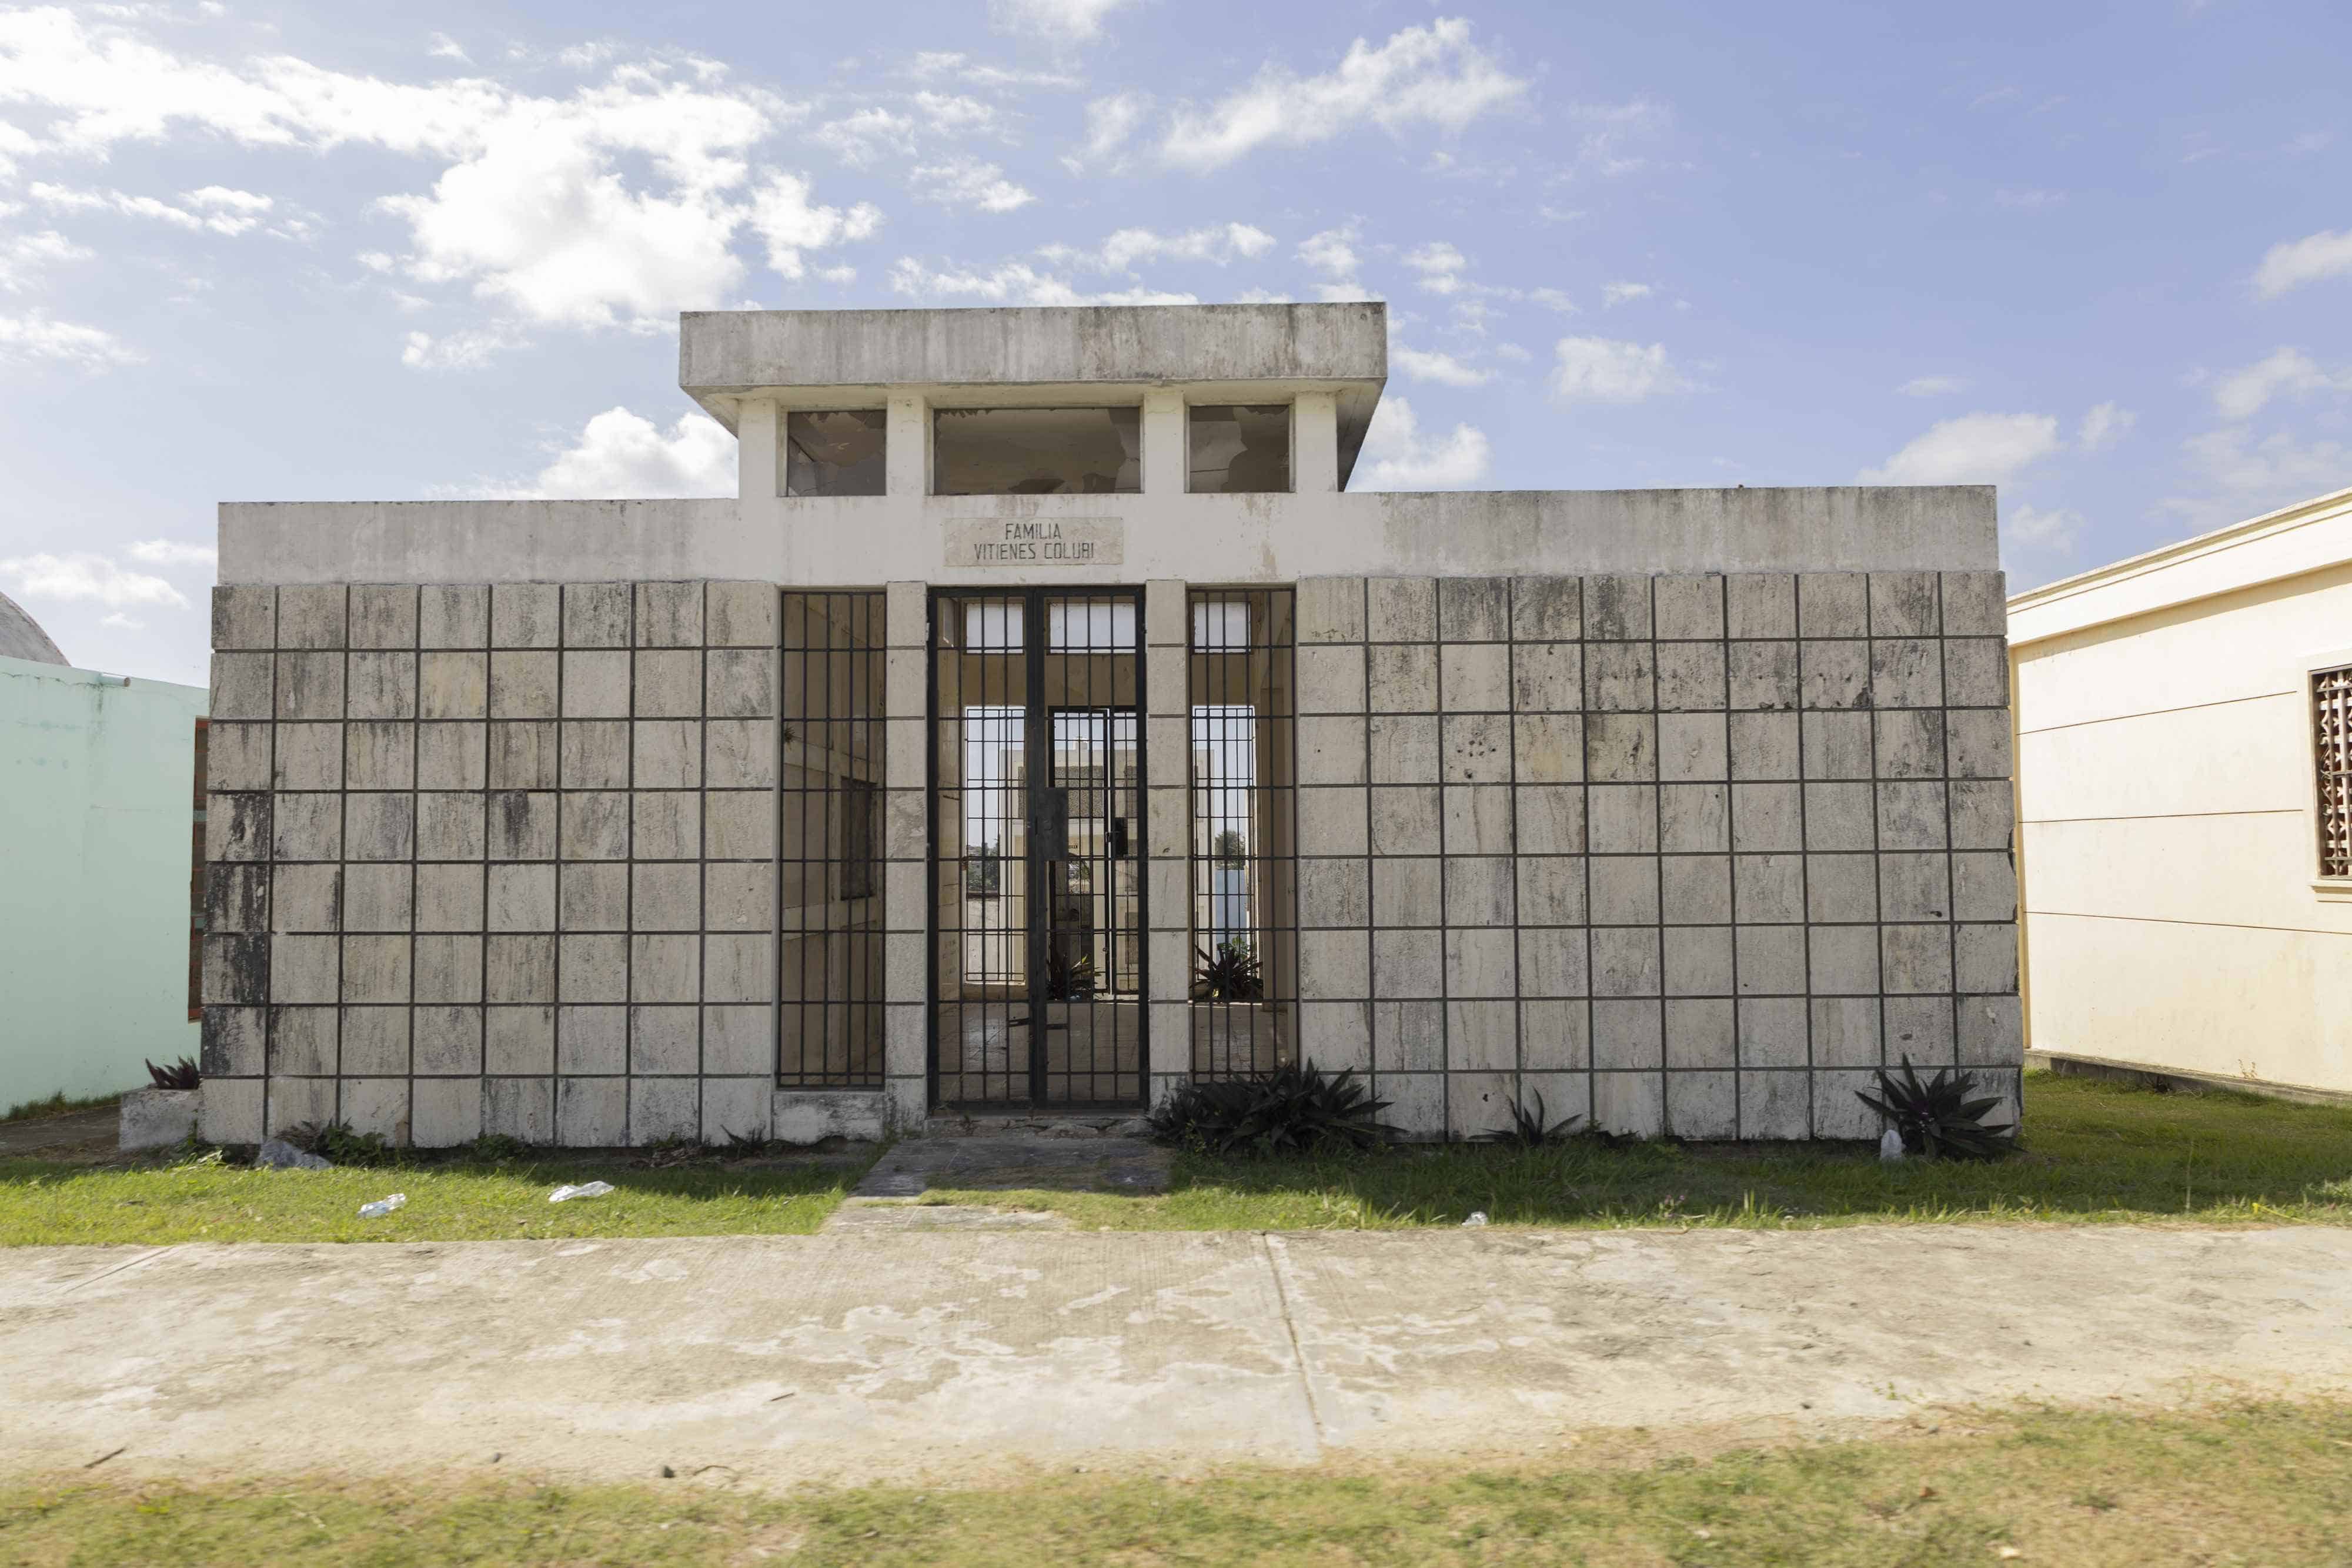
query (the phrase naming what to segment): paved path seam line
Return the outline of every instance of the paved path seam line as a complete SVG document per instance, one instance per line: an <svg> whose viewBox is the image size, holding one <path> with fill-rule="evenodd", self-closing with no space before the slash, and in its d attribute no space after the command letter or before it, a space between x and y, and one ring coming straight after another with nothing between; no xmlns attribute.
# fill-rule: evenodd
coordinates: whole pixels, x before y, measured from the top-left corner
<svg viewBox="0 0 2352 1568"><path fill-rule="evenodd" d="M1328 1434L1297 1322L1291 1309L1286 1252L1278 1237L1261 1231L1258 1238L1275 1285L1278 1311L1294 1353L1301 1389L1310 1420L1316 1459L1321 1458Z"/></svg>

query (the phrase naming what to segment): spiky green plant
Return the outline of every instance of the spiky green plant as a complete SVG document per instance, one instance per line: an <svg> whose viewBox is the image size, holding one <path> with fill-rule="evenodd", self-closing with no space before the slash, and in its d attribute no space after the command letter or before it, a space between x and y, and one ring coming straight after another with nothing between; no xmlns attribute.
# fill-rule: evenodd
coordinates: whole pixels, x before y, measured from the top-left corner
<svg viewBox="0 0 2352 1568"><path fill-rule="evenodd" d="M1475 1141L1530 1149L1552 1146L1567 1142L1584 1117L1574 1113L1556 1123L1548 1122L1544 1099L1539 1091L1533 1092L1533 1110L1517 1098L1511 1103L1511 1125L1480 1134Z"/></svg>
<svg viewBox="0 0 2352 1568"><path fill-rule="evenodd" d="M1258 1000L1264 997L1262 965L1251 944L1241 939L1219 942L1214 956L1196 947L1197 965L1192 984L1192 998L1196 1000Z"/></svg>
<svg viewBox="0 0 2352 1568"><path fill-rule="evenodd" d="M187 1091L200 1088L201 1073L197 1061L183 1056L177 1062L160 1066L152 1061L144 1061L154 1088L172 1091Z"/></svg>
<svg viewBox="0 0 2352 1568"><path fill-rule="evenodd" d="M2018 1148L2014 1124L1989 1124L1985 1116L2000 1103L1998 1095L1973 1097L1979 1086L1974 1074L1948 1068L1939 1069L1932 1079L1923 1082L1906 1055L1903 1058L1899 1078L1882 1067L1876 1071L1878 1095L1857 1090L1858 1098L1886 1119L1901 1136L1906 1153L1934 1158L1991 1160L2007 1156Z"/></svg>
<svg viewBox="0 0 2352 1568"><path fill-rule="evenodd" d="M1231 1080L1192 1080L1168 1096L1149 1117L1156 1137L1213 1155L1267 1157L1309 1154L1334 1148L1364 1149L1383 1145L1397 1137L1398 1130L1377 1119L1390 1105L1355 1080L1352 1068L1328 1077L1310 1063L1286 1065L1268 1073Z"/></svg>

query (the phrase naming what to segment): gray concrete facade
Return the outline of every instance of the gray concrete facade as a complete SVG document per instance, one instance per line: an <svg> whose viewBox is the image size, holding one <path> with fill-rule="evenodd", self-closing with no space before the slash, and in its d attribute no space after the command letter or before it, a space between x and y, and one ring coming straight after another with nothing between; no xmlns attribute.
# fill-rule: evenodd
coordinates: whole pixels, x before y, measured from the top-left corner
<svg viewBox="0 0 2352 1568"><path fill-rule="evenodd" d="M1201 784L1188 726L1192 590L1277 589L1296 603L1279 719L1297 821L1282 894L1297 948L1287 1050L1367 1072L1415 1136L1474 1136L1525 1097L1618 1131L1709 1138L1875 1135L1852 1090L1899 1057L1985 1072L2014 1105L2020 1060L2007 665L1990 489L1978 487L1406 495L1344 493L1348 388L1378 390L1386 340L1377 306L1276 311L904 312L688 318L685 382L744 442L742 493L733 500L225 506L215 632L204 1132L226 1142L329 1119L425 1145L494 1132L570 1145L918 1129L932 1105L937 908L933 588L1139 588L1137 715L1153 737L1139 784L1150 1052L1137 1100L1156 1103L1190 1071ZM1141 403L1141 494L937 497L925 493L927 415L1015 383L1036 400ZM872 1062L820 1089L779 1081L782 1020L812 993L793 946L822 910L829 931L872 928L874 961L853 983L881 1044ZM1280 494L1187 495L1182 474L1188 402L1292 401L1297 482ZM887 494L814 500L777 495L776 439L792 407L886 407L891 444ZM810 704L789 606L813 591L866 594L880 615L866 685ZM1110 558L1009 570L957 554L971 528L1074 522ZM840 805L871 791L876 828L853 849ZM873 726L854 749L816 738L817 725Z"/></svg>

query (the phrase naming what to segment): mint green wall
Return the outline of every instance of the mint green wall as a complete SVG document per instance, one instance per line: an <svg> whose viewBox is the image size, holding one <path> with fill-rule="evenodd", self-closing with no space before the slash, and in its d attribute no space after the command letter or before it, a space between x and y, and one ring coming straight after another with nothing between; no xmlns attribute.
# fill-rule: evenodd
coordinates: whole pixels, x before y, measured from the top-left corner
<svg viewBox="0 0 2352 1568"><path fill-rule="evenodd" d="M77 1097L134 1087L147 1082L142 1061L197 1054L199 1029L186 1019L194 721L206 712L205 690L0 657L0 1109L61 1092Z"/></svg>

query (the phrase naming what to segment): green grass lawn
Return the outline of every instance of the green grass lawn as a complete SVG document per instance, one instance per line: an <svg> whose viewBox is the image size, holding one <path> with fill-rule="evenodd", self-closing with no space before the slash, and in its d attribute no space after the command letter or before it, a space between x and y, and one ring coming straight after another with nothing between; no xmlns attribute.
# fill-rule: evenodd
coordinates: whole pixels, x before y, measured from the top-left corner
<svg viewBox="0 0 2352 1568"><path fill-rule="evenodd" d="M1629 1436L1624 1453L1477 1470L1439 1461L1375 1472L1246 1470L1185 1479L1064 1474L1003 1488L815 1490L778 1496L708 1490L686 1479L626 1486L322 1481L203 1487L71 1480L0 1488L0 1561L19 1564L331 1563L358 1568L423 1564L651 1564L691 1568L739 1563L1029 1565L1037 1563L1386 1565L1517 1563L1843 1568L2016 1562L2096 1568L2178 1564L2343 1564L2352 1506L2352 1406L2268 1404L2189 1414L2032 1412L1948 1419L1934 1434L1660 1458Z"/></svg>
<svg viewBox="0 0 2352 1568"><path fill-rule="evenodd" d="M267 1241L394 1241L811 1232L862 1175L866 1155L850 1164L705 1161L668 1166L619 1156L488 1163L456 1159L316 1171L270 1171L206 1160L120 1169L29 1160L0 1160L0 1245L31 1245ZM614 1185L612 1195L551 1205L547 1195L558 1186L597 1179ZM407 1207L380 1219L361 1219L359 1206L394 1192L405 1193Z"/></svg>
<svg viewBox="0 0 2352 1568"><path fill-rule="evenodd" d="M1864 1145L1644 1144L1612 1149L1588 1140L1531 1152L1472 1144L1271 1163L1179 1155L1168 1195L1151 1197L1045 1192L927 1194L924 1202L969 1202L1064 1212L1078 1226L1119 1228L1353 1228L1454 1225L1481 1210L1497 1226L1818 1226L1864 1222L2014 1220L2352 1222L2352 1109L2297 1104L2226 1092L2168 1093L2038 1071L2025 1076L2025 1152L1998 1164L1906 1161L1887 1166Z"/></svg>

